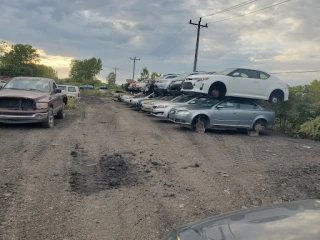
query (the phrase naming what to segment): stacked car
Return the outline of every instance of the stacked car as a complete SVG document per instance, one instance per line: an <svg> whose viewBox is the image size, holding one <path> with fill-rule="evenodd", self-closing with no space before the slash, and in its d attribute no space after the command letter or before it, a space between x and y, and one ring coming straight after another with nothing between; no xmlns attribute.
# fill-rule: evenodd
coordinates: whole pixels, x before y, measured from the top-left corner
<svg viewBox="0 0 320 240"><path fill-rule="evenodd" d="M192 129L198 132L204 133L207 129L214 128L232 128L241 131L247 131L250 136L257 136L261 130L272 127L275 123L275 112L264 108L258 104L262 100L267 100L274 104L280 101L284 101L288 100L288 85L276 77L264 71L241 68L229 68L220 72L198 72L186 73L178 75L168 75L156 80L154 84L154 89L153 93L134 95L131 94L119 96L119 100L127 104L134 109L148 112L152 115Z"/></svg>

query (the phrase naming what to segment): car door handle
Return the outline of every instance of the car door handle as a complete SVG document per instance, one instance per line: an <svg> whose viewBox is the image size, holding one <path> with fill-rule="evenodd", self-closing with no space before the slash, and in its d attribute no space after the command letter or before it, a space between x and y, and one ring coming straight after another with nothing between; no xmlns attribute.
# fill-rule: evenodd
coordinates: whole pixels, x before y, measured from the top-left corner
<svg viewBox="0 0 320 240"><path fill-rule="evenodd" d="M233 112L233 114L237 114L237 112Z"/></svg>
<svg viewBox="0 0 320 240"><path fill-rule="evenodd" d="M254 83L258 83L258 81L254 81Z"/></svg>

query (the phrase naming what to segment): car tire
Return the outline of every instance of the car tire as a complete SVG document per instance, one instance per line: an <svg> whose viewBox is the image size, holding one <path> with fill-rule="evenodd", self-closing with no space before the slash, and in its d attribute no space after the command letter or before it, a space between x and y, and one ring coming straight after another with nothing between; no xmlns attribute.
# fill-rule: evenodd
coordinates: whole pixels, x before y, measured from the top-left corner
<svg viewBox="0 0 320 240"><path fill-rule="evenodd" d="M196 119L192 125L192 129L197 132L200 133L205 133L206 130L208 126L208 122L206 118L202 116L197 117Z"/></svg>
<svg viewBox="0 0 320 240"><path fill-rule="evenodd" d="M266 127L266 122L262 120L257 120L253 126L253 129L252 130L256 132L259 132L265 129Z"/></svg>
<svg viewBox="0 0 320 240"><path fill-rule="evenodd" d="M53 108L50 107L48 111L48 116L45 122L42 123L42 126L45 128L53 128L54 126L54 117Z"/></svg>
<svg viewBox="0 0 320 240"><path fill-rule="evenodd" d="M269 102L275 104L281 101L283 101L283 94L280 90L276 90L272 92L269 98Z"/></svg>
<svg viewBox="0 0 320 240"><path fill-rule="evenodd" d="M212 97L217 98L223 99L225 97L226 93L226 87L224 85L220 84L215 84L211 86L208 93L208 96ZM218 96L214 96L214 92L217 91L219 92Z"/></svg>
<svg viewBox="0 0 320 240"><path fill-rule="evenodd" d="M63 103L62 108L59 112L58 110L57 117L57 118L62 119L64 119L66 115L65 112L65 103Z"/></svg>

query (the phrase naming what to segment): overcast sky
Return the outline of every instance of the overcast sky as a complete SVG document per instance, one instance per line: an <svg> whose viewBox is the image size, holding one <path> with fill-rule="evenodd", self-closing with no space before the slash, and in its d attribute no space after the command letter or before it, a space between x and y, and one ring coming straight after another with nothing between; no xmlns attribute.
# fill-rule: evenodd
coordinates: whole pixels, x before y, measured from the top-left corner
<svg viewBox="0 0 320 240"><path fill-rule="evenodd" d="M136 66L136 79L143 67L147 67L150 72L155 71L163 74L170 73L180 73L192 71L196 38L196 27L187 23L191 20L198 21L199 17L209 15L244 2L246 0L174 0L53 0L0 0L1 17L0 32L0 39L12 44L19 43L30 44L41 51L42 62L53 67L58 71L59 77L67 77L69 70L69 64L71 59L82 59L94 57L102 59L104 69L100 77L104 79L114 67L119 67L117 78L117 83L124 83L125 79L132 78L132 68L133 62L128 59L135 56L141 59ZM250 67L272 72L320 70L320 0L293 0L271 8L241 17L230 20L214 22L248 13L283 1L285 0L257 0L242 7L226 12L204 17L202 23L208 23L208 27L201 30L199 53L198 70L216 71L229 67ZM291 85L306 84L315 79L320 79L320 72L316 73L292 74L283 74L278 76Z"/></svg>

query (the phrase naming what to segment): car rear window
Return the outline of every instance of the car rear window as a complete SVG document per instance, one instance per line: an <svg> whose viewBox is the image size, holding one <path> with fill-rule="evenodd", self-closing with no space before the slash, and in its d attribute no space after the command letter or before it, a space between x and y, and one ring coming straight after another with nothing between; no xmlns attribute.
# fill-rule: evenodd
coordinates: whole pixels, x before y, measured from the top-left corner
<svg viewBox="0 0 320 240"><path fill-rule="evenodd" d="M76 88L74 87L68 87L68 92L76 92Z"/></svg>
<svg viewBox="0 0 320 240"><path fill-rule="evenodd" d="M260 79L264 79L264 80L269 78L271 76L268 74L263 72L259 72L259 75Z"/></svg>

